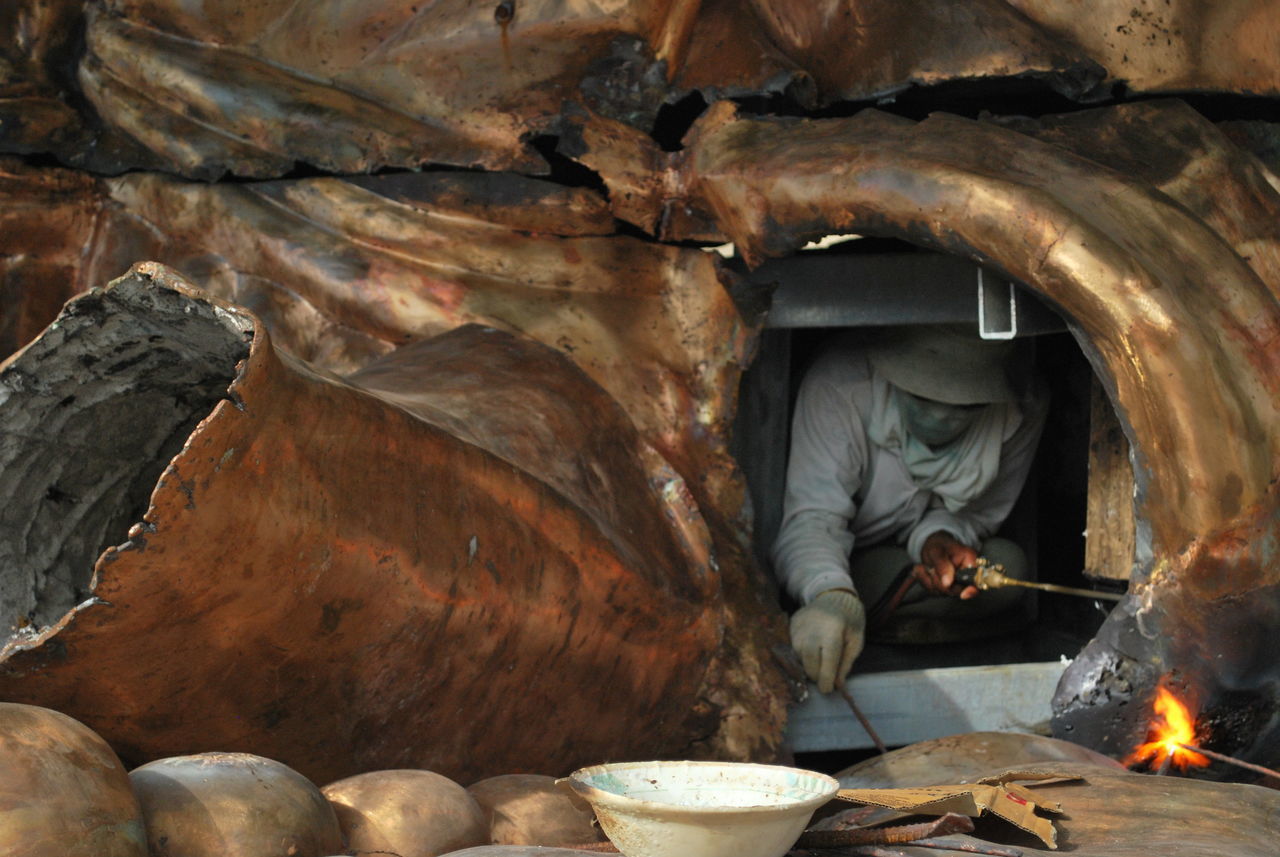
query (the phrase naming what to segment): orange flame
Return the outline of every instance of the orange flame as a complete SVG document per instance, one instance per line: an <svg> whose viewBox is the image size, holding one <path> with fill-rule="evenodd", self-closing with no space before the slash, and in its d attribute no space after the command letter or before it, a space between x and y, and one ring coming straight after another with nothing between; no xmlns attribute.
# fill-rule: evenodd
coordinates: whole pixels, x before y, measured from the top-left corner
<svg viewBox="0 0 1280 857"><path fill-rule="evenodd" d="M1150 762L1150 767L1160 768L1169 758L1180 770L1192 765L1199 767L1209 766L1210 762L1205 756L1186 749L1182 745L1191 744L1195 741L1194 721L1187 708L1172 692L1162 686L1158 690L1153 707L1155 714L1148 733L1151 740L1136 747L1124 761L1125 765L1132 766L1142 762Z"/></svg>

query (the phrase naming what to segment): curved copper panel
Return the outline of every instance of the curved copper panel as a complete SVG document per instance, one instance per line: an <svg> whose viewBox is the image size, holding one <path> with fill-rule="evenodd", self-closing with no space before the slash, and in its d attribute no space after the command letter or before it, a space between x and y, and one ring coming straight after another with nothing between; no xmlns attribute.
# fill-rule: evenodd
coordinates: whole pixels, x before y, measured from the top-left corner
<svg viewBox="0 0 1280 857"><path fill-rule="evenodd" d="M1002 0L970 0L961 4L939 0L817 0L800 4L786 0L750 0L762 26L779 49L813 78L824 102L882 97L915 86L964 79L1037 75L1048 77L1059 88L1076 97L1087 94L1105 77L1105 71L1072 42L1044 29Z"/></svg>
<svg viewBox="0 0 1280 857"><path fill-rule="evenodd" d="M1280 212L1280 199L1251 162L1190 111L1151 114L1160 121L1144 130L1142 114L1066 121L1046 133L1077 140L1110 128L1102 140L1076 143L1082 151L1105 150L1118 167L1140 157L1155 161L1146 170L1120 169L1000 126L940 114L917 124L868 111L846 121L738 120L729 106L717 106L693 129L686 178L692 195L715 216L750 262L786 253L810 238L833 231L890 234L982 260L1040 291L1066 312L1127 427L1138 467L1141 575L1136 590L1068 673L1064 687L1085 674L1098 697L1059 699L1059 707L1120 706L1128 699L1107 695L1107 673L1148 693L1162 669L1184 669L1210 693L1230 685L1267 696L1271 672L1258 663L1268 641L1255 631L1228 638L1211 632L1226 599L1250 598L1249 616L1274 616L1280 573L1275 554L1280 521L1280 312L1269 256L1275 249L1267 227L1248 225L1249 215L1265 214L1270 224ZM1202 166L1236 163L1241 181L1216 202L1199 185ZM1203 145L1206 158L1175 146L1157 161L1142 142L1163 128ZM1256 241L1267 251L1252 267L1236 250ZM1113 727L1102 731L1122 750L1133 735ZM1085 712L1080 720L1101 724L1115 712ZM1247 214L1230 213L1230 200L1249 199ZM1203 171L1208 176L1233 174L1220 168Z"/></svg>
<svg viewBox="0 0 1280 857"><path fill-rule="evenodd" d="M85 174L64 170L36 170L25 167L18 158L0 157L0 241L0 353L6 356L35 337L54 318L64 302L82 289L78 281L85 247L93 233L103 204L97 182Z"/></svg>
<svg viewBox="0 0 1280 857"><path fill-rule="evenodd" d="M1128 422L1144 465L1146 504L1158 548L1175 552L1267 498L1279 447L1280 319L1271 290L1215 231L1143 181L994 125L939 115L917 124L868 111L850 120L812 121L734 120L728 107L715 109L696 134L689 165L692 192L713 212L750 262L786 252L810 238L830 232L892 233L986 260L1044 293L1073 319L1115 387L1115 403Z"/></svg>
<svg viewBox="0 0 1280 857"><path fill-rule="evenodd" d="M604 756L683 752L716 729L716 714L700 694L728 623L752 618L727 614L706 528L681 479L646 444L611 397L553 350L491 329L468 327L394 353L348 381L316 371L272 346L264 328L243 311L200 295L160 266L144 265L108 289L75 300L48 334L4 364L8 409L49 428L4 437L6 459L40 461L63 454L58 428L74 426L81 406L99 415L165 412L183 404L163 387L165 376L202 360L234 379L165 469L129 541L101 556L87 597L45 632L15 637L4 650L0 694L78 715L133 761L188 752L196 745L251 752L284 762L319 782L377 768L424 767L466 781L520 767L556 773ZM20 496L65 485L68 466L6 468L5 491ZM111 431L80 439L76 467L116 466L94 458ZM238 368L221 354L252 336ZM47 380L37 389L18 382L35 373ZM59 561L74 571L83 548Z"/></svg>
<svg viewBox="0 0 1280 857"><path fill-rule="evenodd" d="M662 0L614 0L587 4L534 2L475 4L464 0L351 2L179 3L168 0L114 0L88 15L88 49L80 67L80 85L106 124L122 128L178 173L215 178L224 170L247 176L279 176L297 159L332 171L356 173L387 165L411 167L426 163L539 172L546 167L524 137L551 129L564 101L578 101L649 124L666 94L666 62L678 62L699 4Z"/></svg>
<svg viewBox="0 0 1280 857"><path fill-rule="evenodd" d="M611 235L613 219L595 193L509 175L422 174L233 185L192 184L149 173L95 182L70 172L33 170L14 165L13 182L2 188L15 229L7 235L16 256L35 256L36 236L18 228L55 204L81 213L55 236L44 230L42 239L67 261L57 269L56 300L38 315L41 326L64 298L124 272L134 259L156 259L199 281L213 294L247 307L263 318L278 343L306 361L342 373L354 371L399 345L475 322L523 334L563 351L616 397L654 444L684 473L702 473L712 497L738 491L726 452L730 404L756 329L742 320L722 282L729 277L711 254ZM13 298L34 301L42 294L14 280Z"/></svg>
<svg viewBox="0 0 1280 857"><path fill-rule="evenodd" d="M255 311L283 348L321 367L347 374L401 345L470 323L485 324L539 340L567 355L612 395L655 449L683 476L711 532L730 610L743 618L725 625L734 653L715 662L704 690L717 706L739 713L723 719L713 745L725 739L732 755L768 758L777 751L788 695L771 650L785 639L785 627L746 549L742 480L726 446L739 375L754 341L755 327L741 318L721 280L729 276L708 253L606 235L614 223L597 194L510 175L429 173L247 185L204 185L144 174L81 184L86 204L101 212L95 229L68 230L64 251L79 262L65 272L78 291L122 271L130 259L157 258L203 283L210 292Z"/></svg>
<svg viewBox="0 0 1280 857"><path fill-rule="evenodd" d="M650 134L661 107L697 89L708 99L780 95L801 108L888 97L915 86L1000 78L1006 91L1025 91L1027 78L1042 80L1067 97L1086 102L1124 92L1194 91L1268 95L1280 92L1280 62L1274 49L1278 26L1268 0L1171 0L1162 4L1096 0L1068 3L1039 0L813 0L752 0L747 5L723 0L603 0L591 3L526 0L478 4L458 0L349 2L330 0L189 3L176 0L119 0L90 4L18 0L0 19L1 56L8 61L0 72L0 149L14 152L45 151L98 170L157 169L209 180L228 172L257 178L285 175L300 161L332 172L359 173L385 166L414 167L427 163L535 173L547 170L533 138L566 133L564 123L582 108Z"/></svg>
<svg viewBox="0 0 1280 857"><path fill-rule="evenodd" d="M1050 0L1004 0L1048 32L1074 44L1107 69L1110 80L1123 82L1131 92L1154 92L1218 91L1274 95L1280 92L1280 74L1275 47L1280 37L1280 24L1274 4L1266 0L1162 0L1158 2L1135 2L1131 0L1074 0L1070 4Z"/></svg>
<svg viewBox="0 0 1280 857"><path fill-rule="evenodd" d="M1222 238L1276 296L1280 298L1280 224L1273 218L1280 180L1267 166L1184 102L1166 99L1049 117L1032 122L1008 120L1009 127L1061 147L1103 165L1138 178L1188 210Z"/></svg>

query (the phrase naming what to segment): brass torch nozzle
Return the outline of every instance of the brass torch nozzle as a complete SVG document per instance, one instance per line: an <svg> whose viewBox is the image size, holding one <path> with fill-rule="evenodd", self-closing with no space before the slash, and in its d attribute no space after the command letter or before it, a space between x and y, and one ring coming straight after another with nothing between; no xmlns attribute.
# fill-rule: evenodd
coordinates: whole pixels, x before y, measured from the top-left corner
<svg viewBox="0 0 1280 857"><path fill-rule="evenodd" d="M1021 580L1007 576L1001 564L991 563L984 557L978 557L974 566L959 570L956 579L959 584L972 584L980 590L986 590L1014 586L1089 598L1119 601L1124 597L1119 594Z"/></svg>
<svg viewBox="0 0 1280 857"><path fill-rule="evenodd" d="M973 570L973 583L979 590L985 590L999 588L1016 583L1004 573L1003 564L991 563L984 557L979 557Z"/></svg>

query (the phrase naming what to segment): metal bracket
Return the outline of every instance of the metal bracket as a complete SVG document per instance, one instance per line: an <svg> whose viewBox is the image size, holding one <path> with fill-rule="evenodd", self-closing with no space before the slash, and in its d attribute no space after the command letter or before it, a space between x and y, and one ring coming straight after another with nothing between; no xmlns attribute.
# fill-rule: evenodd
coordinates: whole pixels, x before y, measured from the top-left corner
<svg viewBox="0 0 1280 857"><path fill-rule="evenodd" d="M981 338L987 340L1004 340L1016 338L1017 333L1017 304L1014 283L997 280L989 282L985 279L983 268L977 267L977 293L979 332ZM1007 295L1001 294L1001 282L1007 287Z"/></svg>

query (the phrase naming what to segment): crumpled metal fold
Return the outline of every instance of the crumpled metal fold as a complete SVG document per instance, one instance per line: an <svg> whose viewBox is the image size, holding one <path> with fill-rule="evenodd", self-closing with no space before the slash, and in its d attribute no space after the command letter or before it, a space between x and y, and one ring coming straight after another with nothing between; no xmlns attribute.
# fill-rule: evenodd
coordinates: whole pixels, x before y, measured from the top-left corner
<svg viewBox="0 0 1280 857"><path fill-rule="evenodd" d="M538 174L550 170L537 138L564 135L563 121L582 108L649 134L663 108L696 91L708 100L776 95L803 109L893 97L912 87L996 79L1085 102L1124 93L1200 91L1275 95L1280 89L1271 7L1266 0L1175 0L1143 9L1126 0L1093 0L1070 4L1040 0L814 0L802 4L785 0L611 0L589 3L520 0L481 5L462 0L335 2L127 0L83 4L74 0L13 0L0 17L0 152L52 152L68 163L104 172L154 168L194 178L282 176L301 163L338 174L434 164Z"/></svg>
<svg viewBox="0 0 1280 857"><path fill-rule="evenodd" d="M90 212L57 232L66 267L40 271L40 278L11 277L12 306L47 324L42 295L74 293L123 272L132 259L152 258L174 267L215 295L250 309L262 319L279 346L321 368L349 374L405 344L474 322L517 333L560 350L612 395L645 438L684 479L714 540L716 561L725 581L727 651L708 673L705 692L712 706L731 712L706 751L770 759L778 750L789 692L772 653L785 639L785 625L747 548L744 484L727 449L733 401L758 328L741 317L725 286L731 276L713 256L690 248L658 247L608 233L613 220L596 194L512 175L426 174L212 186L146 174L77 183L53 211ZM7 173L14 198L52 196L68 174L58 170L36 170L10 162ZM21 258L21 235L15 231L14 257Z"/></svg>
<svg viewBox="0 0 1280 857"><path fill-rule="evenodd" d="M99 501L77 507L85 520L120 505L119 443L144 445L174 427L182 447L165 467L126 542L103 553L81 600L49 628L15 636L3 650L0 695L79 716L133 762L209 747L233 748L279 760L320 781L378 768L422 767L466 781L522 767L561 772L608 755L678 753L715 730L716 717L699 694L729 621L708 531L684 482L645 441L613 398L554 350L491 328L467 326L395 351L346 379L320 371L277 349L253 315L196 291L164 267L145 263L108 288L76 298L46 333L0 368L4 413L20 415L24 429L2 435L6 516L26 496L70 496L77 485L103 488ZM24 526L5 526L7 562L21 564ZM73 545L52 572L74 574L88 547ZM111 424L125 414L151 427L114 439ZM97 434L63 435L88 417ZM187 436L178 411L200 420Z"/></svg>

